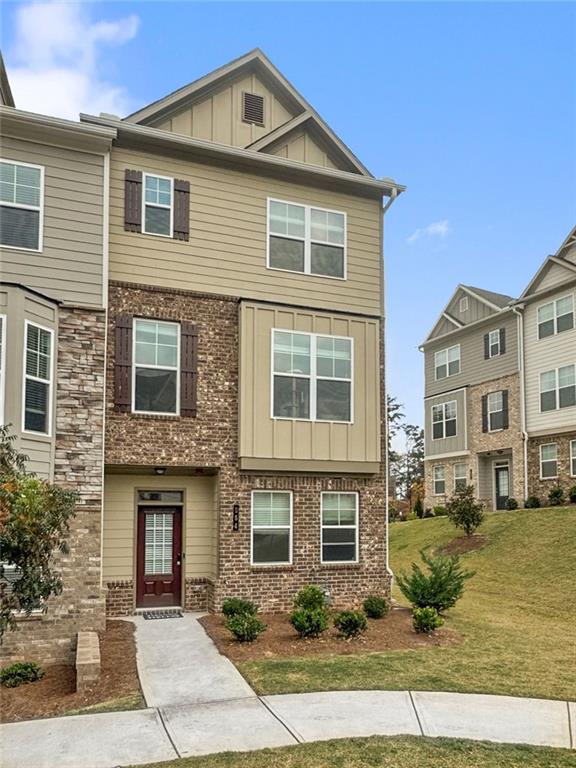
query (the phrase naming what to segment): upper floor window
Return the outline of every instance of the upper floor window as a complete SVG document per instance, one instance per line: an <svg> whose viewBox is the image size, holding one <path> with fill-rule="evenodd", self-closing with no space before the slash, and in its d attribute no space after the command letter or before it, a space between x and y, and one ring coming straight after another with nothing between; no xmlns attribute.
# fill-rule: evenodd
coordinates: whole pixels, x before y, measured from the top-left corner
<svg viewBox="0 0 576 768"><path fill-rule="evenodd" d="M435 379L438 380L455 375L460 374L460 345L458 344L446 349L436 352L434 356L435 370Z"/></svg>
<svg viewBox="0 0 576 768"><path fill-rule="evenodd" d="M500 329L494 330L484 335L484 358L488 359L499 356L504 354L505 350L505 342L506 336L504 327Z"/></svg>
<svg viewBox="0 0 576 768"><path fill-rule="evenodd" d="M135 319L133 340L134 348L133 381L133 412L178 415L179 404L180 325L176 323L144 319Z"/></svg>
<svg viewBox="0 0 576 768"><path fill-rule="evenodd" d="M353 347L352 338L328 336L279 330L273 330L272 391L272 415L276 418L299 419L319 421L352 422L352 393Z"/></svg>
<svg viewBox="0 0 576 768"><path fill-rule="evenodd" d="M571 475L576 477L576 440L572 440L570 444L570 459Z"/></svg>
<svg viewBox="0 0 576 768"><path fill-rule="evenodd" d="M507 428L508 410L508 402L507 391L498 391L487 394L486 400L487 431L491 432L495 431L499 431Z"/></svg>
<svg viewBox="0 0 576 768"><path fill-rule="evenodd" d="M0 245L8 247L39 251L42 250L42 221L44 168L40 166L3 160L0 163Z"/></svg>
<svg viewBox="0 0 576 768"><path fill-rule="evenodd" d="M574 328L574 297L570 295L538 307L538 338L541 339Z"/></svg>
<svg viewBox="0 0 576 768"><path fill-rule="evenodd" d="M4 424L4 407L5 385L5 373L6 337L6 316L0 314L0 424Z"/></svg>
<svg viewBox="0 0 576 768"><path fill-rule="evenodd" d="M541 412L549 411L576 405L576 365L573 364L544 372L540 374L540 408Z"/></svg>
<svg viewBox="0 0 576 768"><path fill-rule="evenodd" d="M557 452L557 443L548 443L540 446L540 475L542 479L556 478L558 473Z"/></svg>
<svg viewBox="0 0 576 768"><path fill-rule="evenodd" d="M457 432L457 405L456 401L451 401L441 404L432 406L432 428L433 434L432 436L434 440L455 436Z"/></svg>
<svg viewBox="0 0 576 768"><path fill-rule="evenodd" d="M252 564L259 565L290 564L292 559L292 491L252 491Z"/></svg>
<svg viewBox="0 0 576 768"><path fill-rule="evenodd" d="M52 387L53 331L33 324L26 320L25 329L26 347L25 352L23 429L26 431L50 435Z"/></svg>
<svg viewBox="0 0 576 768"><path fill-rule="evenodd" d="M269 199L268 204L268 228L269 232L268 251L268 267L273 268L335 278L346 278L346 217L345 213Z"/></svg>
<svg viewBox="0 0 576 768"><path fill-rule="evenodd" d="M433 487L435 495L441 495L445 494L445 469L444 465L434 465L433 470Z"/></svg>
<svg viewBox="0 0 576 768"><path fill-rule="evenodd" d="M467 487L467 471L468 469L466 463L455 463L454 466L454 491L460 490Z"/></svg>
<svg viewBox="0 0 576 768"><path fill-rule="evenodd" d="M331 493L323 492L321 498L321 537L321 559L322 563L341 562L357 562L358 558L358 496L357 492L337 493Z"/></svg>
<svg viewBox="0 0 576 768"><path fill-rule="evenodd" d="M158 176L144 173L143 178L144 187L143 208L143 232L147 234L154 234L172 238L173 230L173 178Z"/></svg>

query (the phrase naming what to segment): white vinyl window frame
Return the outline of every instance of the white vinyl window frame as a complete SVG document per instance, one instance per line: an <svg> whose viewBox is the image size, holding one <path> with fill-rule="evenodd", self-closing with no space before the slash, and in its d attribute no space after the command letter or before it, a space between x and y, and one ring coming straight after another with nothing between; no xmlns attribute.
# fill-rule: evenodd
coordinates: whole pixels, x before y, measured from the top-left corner
<svg viewBox="0 0 576 768"><path fill-rule="evenodd" d="M453 485L454 491L458 490L458 482L464 480L464 486L467 486L468 482L468 464L459 462L454 464L453 469Z"/></svg>
<svg viewBox="0 0 576 768"><path fill-rule="evenodd" d="M434 464L433 467L433 491L435 496L444 496L446 492L445 465L441 464ZM442 490L438 490L437 485L438 483L442 483Z"/></svg>
<svg viewBox="0 0 576 768"><path fill-rule="evenodd" d="M450 347L439 350L434 353L435 382L443 379L458 375L461 373L461 344L457 344ZM455 373L450 373L450 362L454 362L458 360L458 369ZM438 376L438 369L445 365L446 367L446 376ZM458 353L457 356L454 360L450 361L450 352L457 349ZM442 360L443 358L446 362L438 362Z"/></svg>
<svg viewBox="0 0 576 768"><path fill-rule="evenodd" d="M38 248L28 248L21 246L16 246L0 243L0 248L23 251L27 252L42 253L43 251L44 210L45 171L45 166L27 163L7 158L0 158L0 163L4 162L13 165L26 167L36 169L40 171L40 205L36 206L18 203L0 202L2 206L35 211L39 212Z"/></svg>
<svg viewBox="0 0 576 768"><path fill-rule="evenodd" d="M178 322L159 320L152 318L133 318L132 339L132 359L131 382L131 413L142 415L180 417L181 362L181 326ZM136 332L137 324L139 320L146 321L159 322L175 326L177 327L177 343L176 347L177 355L177 365L173 366L136 363ZM136 410L135 406L136 390L136 368L140 368L156 370L176 371L176 408L175 412L167 412Z"/></svg>
<svg viewBox="0 0 576 768"><path fill-rule="evenodd" d="M558 444L554 442L550 442L552 443L541 444L539 449L540 467L540 480L553 480L558 478ZM552 475L543 475L543 463L555 463L555 473ZM555 452L555 456L553 459L547 458L549 459L543 459L543 449L546 448L554 446Z"/></svg>
<svg viewBox="0 0 576 768"><path fill-rule="evenodd" d="M458 409L456 400L452 400L444 403L436 404L432 406L431 416L432 420L432 440L441 440L456 437L458 433ZM454 435L446 436L446 426L448 421L455 421L455 431ZM439 437L434 437L434 424L442 424L442 435ZM435 421L434 416L435 409L441 409L442 413L442 419ZM454 418L447 418L447 411L449 406L454 406Z"/></svg>
<svg viewBox="0 0 576 768"><path fill-rule="evenodd" d="M251 492L250 525L250 565L257 568L261 568L285 566L292 566L293 562L293 490L278 490L258 489ZM277 525L255 526L253 521L254 501L254 497L260 493L276 494L274 493L288 494L290 502L289 507L289 525ZM260 562L254 562L254 531L259 529L280 531L289 530L289 559L286 561Z"/></svg>
<svg viewBox="0 0 576 768"><path fill-rule="evenodd" d="M171 239L174 233L174 178L152 173L142 172L142 233L149 235ZM158 203L146 203L146 178L153 178L170 182L171 197L171 201L170 205ZM153 208L158 208L170 211L170 231L168 234L155 232L151 232L146 229L146 209L147 205Z"/></svg>
<svg viewBox="0 0 576 768"><path fill-rule="evenodd" d="M267 198L266 264L268 269L275 271L288 272L294 274L303 274L314 277L343 281L347 280L347 216L346 212L274 198ZM271 235L304 243L304 271L294 270L279 267L271 266L270 259L270 241ZM270 228L271 208L272 203L295 206L303 208L305 213L304 218L305 233L303 237L273 233ZM311 238L311 210L340 215L344 217L344 241L343 245ZM324 245L343 249L343 276L318 274L311 271L311 244Z"/></svg>
<svg viewBox="0 0 576 768"><path fill-rule="evenodd" d="M566 368L572 368L574 371L575 385L576 383L576 363L574 364L570 364L556 368L540 371L538 375L539 395L539 413L547 413L576 407L576 404L564 406L560 406L560 390L566 387L560 387L559 374L559 370ZM542 393L555 391L555 407L548 409L542 409ZM554 373L555 379L555 384L554 388L542 389L542 377L547 374L551 374Z"/></svg>
<svg viewBox="0 0 576 768"><path fill-rule="evenodd" d="M539 305L536 310L536 340L541 341L568 330L572 330L576 327L575 320L575 313L576 309L575 302L574 293L570 293L557 299L552 300ZM558 322L559 318L571 313L573 317L573 324L571 329L558 330ZM554 328L553 333L540 337L540 326L549 321L553 321ZM567 299L571 299L571 310L558 315L558 304ZM552 317L547 320L540 321L540 311L547 307L552 307Z"/></svg>
<svg viewBox="0 0 576 768"><path fill-rule="evenodd" d="M488 338L489 336L488 345L489 359L495 357L500 356L501 352L501 338L500 329L489 331ZM496 351L492 352L494 348Z"/></svg>
<svg viewBox="0 0 576 768"><path fill-rule="evenodd" d="M487 407L488 429L489 433L503 431L503 427L492 428L492 415L504 413L504 390L499 390L487 394L487 401L486 399ZM495 405L500 407L494 407Z"/></svg>
<svg viewBox="0 0 576 768"><path fill-rule="evenodd" d="M323 565L335 566L359 563L359 493L356 491L349 492L329 491L321 492L320 519L320 560ZM355 558L351 560L324 560L323 555L324 540L323 535L324 529L349 530L355 529ZM344 495L353 496L355 499L355 523L352 525L324 525L323 520L323 500L326 495L336 495L340 496ZM330 546L330 541L326 543Z"/></svg>
<svg viewBox="0 0 576 768"><path fill-rule="evenodd" d="M7 316L3 314L0 314L0 424L4 424L5 406L5 391L6 369L6 352L7 330Z"/></svg>
<svg viewBox="0 0 576 768"><path fill-rule="evenodd" d="M53 329L25 319L24 330L23 357L22 396L22 434L46 437L52 437L53 397L55 354L55 333ZM49 373L49 379L45 379L33 376L27 374L27 346L28 328L31 326L46 332L50 335L50 350ZM26 385L28 380L34 381L48 385L47 404L47 424L48 428L46 432L41 432L33 430L27 430L25 427L26 411Z"/></svg>
<svg viewBox="0 0 576 768"><path fill-rule="evenodd" d="M576 477L576 440L572 440L570 443L570 473L572 477Z"/></svg>
<svg viewBox="0 0 576 768"><path fill-rule="evenodd" d="M285 421L298 421L331 424L354 424L354 339L350 337L311 333L280 328L273 328L271 333L270 384L270 419ZM279 376L308 379L310 383L309 401L310 405L309 410L310 414L309 418L283 416L275 416L274 411L274 376ZM310 337L310 374L305 374L280 372L276 372L274 368L274 341L276 333L292 333ZM350 382L350 420L329 420L316 418L317 404L317 390L316 383L323 380L328 381ZM317 342L318 338L346 340L350 342L350 378L338 377L330 377L317 375Z"/></svg>

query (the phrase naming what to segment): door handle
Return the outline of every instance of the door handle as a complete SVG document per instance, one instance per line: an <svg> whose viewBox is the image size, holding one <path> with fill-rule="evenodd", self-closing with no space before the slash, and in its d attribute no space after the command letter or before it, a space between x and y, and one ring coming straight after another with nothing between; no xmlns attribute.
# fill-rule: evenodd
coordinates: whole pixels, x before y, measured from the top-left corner
<svg viewBox="0 0 576 768"><path fill-rule="evenodd" d="M180 554L179 552L176 559L176 563L179 567L182 563L182 562L185 558L185 553L181 552Z"/></svg>

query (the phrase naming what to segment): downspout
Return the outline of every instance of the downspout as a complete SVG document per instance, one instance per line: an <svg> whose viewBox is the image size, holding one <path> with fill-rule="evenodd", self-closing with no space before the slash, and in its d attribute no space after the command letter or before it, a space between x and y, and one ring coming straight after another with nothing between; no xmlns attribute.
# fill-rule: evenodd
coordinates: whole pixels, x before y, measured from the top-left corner
<svg viewBox="0 0 576 768"><path fill-rule="evenodd" d="M520 378L521 420L521 431L523 443L524 479L524 499L528 499L528 435L526 429L526 410L525 387L525 371L524 348L524 331L523 314L524 304L513 306L512 311L519 317L518 328L518 345L519 367Z"/></svg>

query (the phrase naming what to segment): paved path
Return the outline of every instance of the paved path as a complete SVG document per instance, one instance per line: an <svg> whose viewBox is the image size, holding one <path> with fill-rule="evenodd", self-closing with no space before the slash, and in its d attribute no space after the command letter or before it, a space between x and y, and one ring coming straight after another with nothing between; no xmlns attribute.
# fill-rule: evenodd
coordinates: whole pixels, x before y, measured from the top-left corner
<svg viewBox="0 0 576 768"><path fill-rule="evenodd" d="M191 614L182 619L151 621L136 618L139 671L148 709L138 711L87 715L23 722L0 726L0 766L6 768L112 768L229 750L243 751L344 737L406 734L440 736L573 748L576 735L576 703L496 696L434 692L386 691L328 692L257 697L230 662L219 654Z"/></svg>

